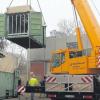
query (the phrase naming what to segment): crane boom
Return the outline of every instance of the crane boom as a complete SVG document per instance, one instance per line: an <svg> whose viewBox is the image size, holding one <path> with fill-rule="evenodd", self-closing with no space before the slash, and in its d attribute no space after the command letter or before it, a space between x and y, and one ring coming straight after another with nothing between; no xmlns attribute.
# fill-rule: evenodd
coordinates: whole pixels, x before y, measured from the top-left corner
<svg viewBox="0 0 100 100"><path fill-rule="evenodd" d="M93 49L97 47L100 47L100 27L91 9L87 0L71 0L72 2L72 3L76 9L79 15L85 30L88 36L91 43L91 45Z"/></svg>

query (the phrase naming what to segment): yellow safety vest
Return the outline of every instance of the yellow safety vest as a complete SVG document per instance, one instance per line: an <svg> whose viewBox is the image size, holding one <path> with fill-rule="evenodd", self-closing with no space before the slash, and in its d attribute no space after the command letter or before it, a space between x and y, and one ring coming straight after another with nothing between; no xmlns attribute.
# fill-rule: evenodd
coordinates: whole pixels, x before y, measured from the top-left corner
<svg viewBox="0 0 100 100"><path fill-rule="evenodd" d="M35 78L31 78L29 81L29 86L35 86L39 85L39 81Z"/></svg>

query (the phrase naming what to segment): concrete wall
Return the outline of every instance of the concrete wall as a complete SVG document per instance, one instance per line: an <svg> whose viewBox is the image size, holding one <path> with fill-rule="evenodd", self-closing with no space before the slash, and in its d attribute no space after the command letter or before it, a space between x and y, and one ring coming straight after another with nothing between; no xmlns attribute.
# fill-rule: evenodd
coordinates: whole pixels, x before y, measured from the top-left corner
<svg viewBox="0 0 100 100"><path fill-rule="evenodd" d="M49 60L51 57L51 51L53 51L54 49L54 51L58 49L65 49L66 47L66 37L61 38L53 37L47 37L46 40L46 48L32 49L28 50L28 57L30 61L40 61L46 59L44 60Z"/></svg>
<svg viewBox="0 0 100 100"><path fill-rule="evenodd" d="M43 79L44 75L45 77L45 62L40 62L42 61L38 62L40 61L36 62L31 62L31 65L30 72L34 72L35 75L38 76L38 77L40 80Z"/></svg>
<svg viewBox="0 0 100 100"><path fill-rule="evenodd" d="M46 48L34 49L29 49L28 52L28 61L31 61L32 63L31 67L31 71L35 72L35 74L41 78L40 76L42 76L42 77L46 74L50 72L49 61L51 57L51 51L55 51L55 50L63 48L63 49L66 48L66 37L61 38L59 37L47 37L46 40ZM41 65L40 63L41 61ZM43 65L44 63L44 67Z"/></svg>

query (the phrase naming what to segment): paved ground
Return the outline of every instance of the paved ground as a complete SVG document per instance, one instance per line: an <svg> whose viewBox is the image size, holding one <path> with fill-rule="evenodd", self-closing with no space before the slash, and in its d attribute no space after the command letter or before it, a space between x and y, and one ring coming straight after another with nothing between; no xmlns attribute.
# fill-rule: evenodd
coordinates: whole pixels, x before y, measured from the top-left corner
<svg viewBox="0 0 100 100"><path fill-rule="evenodd" d="M31 94L25 94L24 96L20 96L20 98L7 99L4 100L31 100L30 95ZM47 98L43 95L40 96L40 94L35 94L35 96L34 100L51 100Z"/></svg>

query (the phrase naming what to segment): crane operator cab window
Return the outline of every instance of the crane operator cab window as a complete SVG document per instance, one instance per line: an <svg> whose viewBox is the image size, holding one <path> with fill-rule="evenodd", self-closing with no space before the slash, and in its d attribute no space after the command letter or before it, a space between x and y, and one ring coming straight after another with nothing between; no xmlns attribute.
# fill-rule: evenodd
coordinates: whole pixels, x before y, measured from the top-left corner
<svg viewBox="0 0 100 100"><path fill-rule="evenodd" d="M52 67L58 67L63 63L65 62L65 54L63 53L57 53L53 55L52 60Z"/></svg>
<svg viewBox="0 0 100 100"><path fill-rule="evenodd" d="M78 51L76 52L72 51L69 53L69 57L72 58L81 57L82 55L82 51Z"/></svg>

